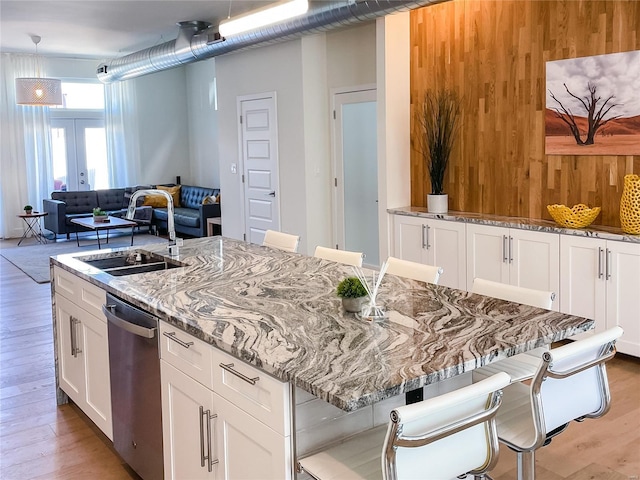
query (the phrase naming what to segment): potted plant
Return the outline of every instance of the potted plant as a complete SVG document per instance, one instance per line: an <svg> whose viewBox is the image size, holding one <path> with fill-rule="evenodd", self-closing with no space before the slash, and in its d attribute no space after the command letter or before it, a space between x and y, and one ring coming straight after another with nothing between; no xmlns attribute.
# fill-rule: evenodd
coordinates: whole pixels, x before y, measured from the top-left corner
<svg viewBox="0 0 640 480"><path fill-rule="evenodd" d="M97 207L93 209L93 217L95 222L103 222L107 220L108 216L106 212L100 208L98 207Z"/></svg>
<svg viewBox="0 0 640 480"><path fill-rule="evenodd" d="M25 214L30 215L32 214L33 208L31 205L28 204L24 206L24 208Z"/></svg>
<svg viewBox="0 0 640 480"><path fill-rule="evenodd" d="M346 312L360 312L363 303L367 296L367 292L365 288L357 277L347 277L338 284L337 291L337 295L342 298L342 305Z"/></svg>
<svg viewBox="0 0 640 480"><path fill-rule="evenodd" d="M416 110L416 119L420 134L418 138L418 148L424 159L429 174L431 185L431 193L427 197L427 204L429 213L446 213L448 209L448 196L444 191L444 178L459 127L460 105L460 100L455 91L445 89L435 92L430 90L426 92L422 102L418 106Z"/></svg>

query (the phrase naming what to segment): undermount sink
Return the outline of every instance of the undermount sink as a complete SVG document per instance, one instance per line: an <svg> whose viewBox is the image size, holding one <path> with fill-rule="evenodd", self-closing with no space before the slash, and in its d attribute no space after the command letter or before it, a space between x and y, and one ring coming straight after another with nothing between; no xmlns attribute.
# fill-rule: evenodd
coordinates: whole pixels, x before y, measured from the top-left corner
<svg viewBox="0 0 640 480"><path fill-rule="evenodd" d="M76 259L113 276L122 276L177 268L185 266L185 264L161 255L143 250L135 250L92 255L81 257L76 257Z"/></svg>

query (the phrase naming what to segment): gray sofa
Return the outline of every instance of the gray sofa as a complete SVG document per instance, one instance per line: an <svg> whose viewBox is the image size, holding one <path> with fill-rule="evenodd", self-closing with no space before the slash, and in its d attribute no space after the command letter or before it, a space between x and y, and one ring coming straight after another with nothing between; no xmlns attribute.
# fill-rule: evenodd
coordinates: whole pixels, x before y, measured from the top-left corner
<svg viewBox="0 0 640 480"><path fill-rule="evenodd" d="M44 228L58 235L66 234L68 239L71 233L85 230L70 221L75 218L92 216L94 208L99 207L110 215L120 217L124 216L132 193L140 189L154 188L152 186L138 186L134 187L84 191L53 191L50 199L43 200L43 212L49 213L44 218ZM198 237L207 236L207 218L220 217L220 203L203 204L205 197L216 197L219 193L219 189L182 185L180 191L180 207L175 208L174 216L176 233ZM167 229L167 208L137 208L135 218L156 228Z"/></svg>

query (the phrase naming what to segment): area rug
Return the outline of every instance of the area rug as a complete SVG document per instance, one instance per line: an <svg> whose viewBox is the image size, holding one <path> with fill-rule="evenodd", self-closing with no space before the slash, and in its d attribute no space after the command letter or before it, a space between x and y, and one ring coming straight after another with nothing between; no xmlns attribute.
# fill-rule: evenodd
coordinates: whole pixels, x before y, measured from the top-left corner
<svg viewBox="0 0 640 480"><path fill-rule="evenodd" d="M25 240L21 246L12 246L16 243L4 240L0 246L0 255L13 264L38 283L50 283L49 257L62 254L93 251L98 249L95 235L80 238L80 247L77 246L75 238L61 242L53 242L42 245L34 242L35 240L30 238ZM126 247L131 246L131 238L130 233L122 236L110 236L108 244L102 244L102 249ZM155 243L166 243L167 239L148 234L136 234L134 238L133 247Z"/></svg>

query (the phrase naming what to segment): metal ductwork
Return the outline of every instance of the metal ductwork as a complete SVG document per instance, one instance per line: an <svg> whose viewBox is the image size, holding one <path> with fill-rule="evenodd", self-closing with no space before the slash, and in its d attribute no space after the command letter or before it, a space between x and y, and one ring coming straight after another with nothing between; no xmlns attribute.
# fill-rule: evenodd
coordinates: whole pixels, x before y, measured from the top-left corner
<svg viewBox="0 0 640 480"><path fill-rule="evenodd" d="M108 64L101 64L97 69L97 76L100 81L107 83L128 79L172 68L254 46L271 44L286 41L300 37L304 33L318 33L371 20L384 15L416 8L439 2L444 0L348 0L340 2L310 2L309 11L302 16L274 25L224 39L206 22L196 21L179 23L180 31L177 39L115 59Z"/></svg>

